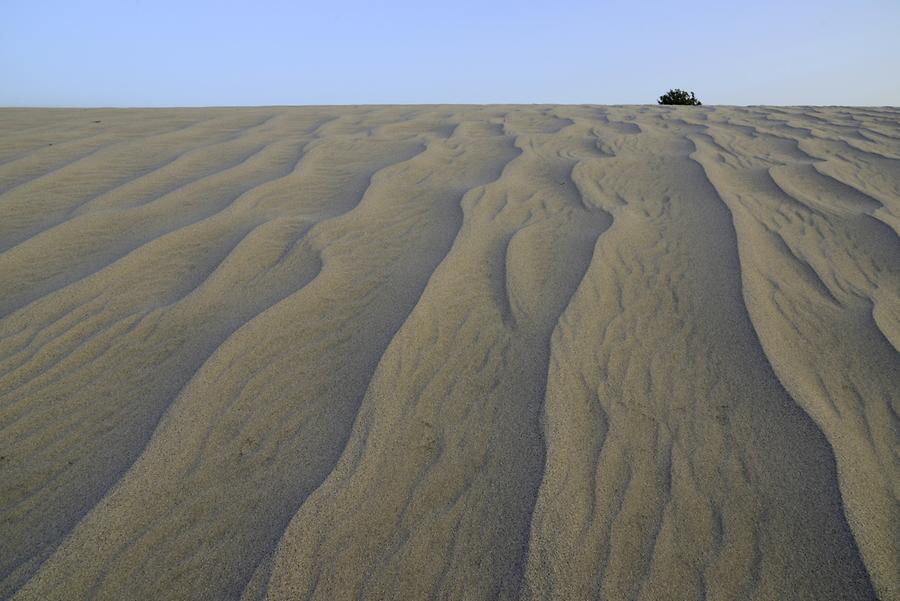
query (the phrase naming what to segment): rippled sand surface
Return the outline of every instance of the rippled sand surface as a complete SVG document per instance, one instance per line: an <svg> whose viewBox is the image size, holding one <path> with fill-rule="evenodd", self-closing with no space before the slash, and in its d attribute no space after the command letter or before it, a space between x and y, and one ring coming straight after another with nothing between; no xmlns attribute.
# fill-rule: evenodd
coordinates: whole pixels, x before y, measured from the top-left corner
<svg viewBox="0 0 900 601"><path fill-rule="evenodd" d="M169 110L0 110L0 598L53 599L310 599L899 600L900 586L900 109L544 106L388 106Z"/></svg>

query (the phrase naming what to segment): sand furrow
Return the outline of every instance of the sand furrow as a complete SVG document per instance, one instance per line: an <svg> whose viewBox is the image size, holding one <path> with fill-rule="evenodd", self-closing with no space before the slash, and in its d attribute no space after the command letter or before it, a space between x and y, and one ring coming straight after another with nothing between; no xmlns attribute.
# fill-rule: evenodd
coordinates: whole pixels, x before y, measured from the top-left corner
<svg viewBox="0 0 900 601"><path fill-rule="evenodd" d="M206 121L171 132L147 136L123 142L121 148L109 145L97 150L95 154L75 161L49 174L24 183L0 194L0 250L8 249L47 228L64 221L83 205L101 194L109 193L172 163L189 150L209 145L211 141L223 142L234 137L234 132L260 123L259 117L254 116L249 125L246 118L227 121L217 127ZM97 171L97 162L108 168Z"/></svg>
<svg viewBox="0 0 900 601"><path fill-rule="evenodd" d="M495 175L505 140L478 144L459 155L451 145L433 142L427 150L371 176L360 163L349 162L350 173L311 168L310 190L328 190L328 173L344 184L333 189L350 192L355 178L368 185L358 206L339 197L331 200L312 195L309 207L347 207L345 216L320 221L268 277L256 282L223 281L195 303L194 311L209 312L215 299L237 286L267 292L278 278L293 277L304 254L320 257L323 269L309 284L252 319L221 344L179 396L147 450L117 488L73 533L71 541L103 540L97 556L85 563L76 550L83 542L63 545L24 594L43 596L59 578L73 590L94 591L98 598L117 598L125 590L134 591L133 560L139 556L142 570L157 576L145 579L144 595L166 595L186 587L213 598L239 594L260 561L274 548L282 529L305 495L322 480L338 457L377 356L417 296L441 251L438 239L449 245L456 217L452 205L467 188ZM259 247L230 269L252 275L258 266L278 261L285 249L274 247L271 233L256 237L272 259L264 260ZM196 522L201 509L224 497L245 508L229 526L227 517L210 515ZM289 195L268 194L252 204L271 211L279 205L290 205ZM428 172L434 176L412 199L398 193ZM227 526L234 529L230 537L218 537L215 550L203 550L202 541ZM109 536L105 524L110 521L129 525L117 536ZM171 563L152 550L172 543ZM171 440L186 437L181 453L171 455ZM321 361L334 367L317 375L308 368ZM228 567L228 577L209 569L211 563ZM422 139L405 143L412 150L422 147ZM171 337L172 328L158 330L160 338ZM288 341L298 341L287 354L281 353ZM374 144L372 158L385 156ZM413 236L397 235L412 226ZM166 456L161 474L158 453ZM460 180L459 171L476 180ZM147 498L149 482L156 493ZM271 432L271 419L280 425Z"/></svg>
<svg viewBox="0 0 900 601"><path fill-rule="evenodd" d="M129 122L126 111L112 119L113 123L104 127L88 113L75 118L71 111L58 111L62 113L69 112L70 116L59 123L41 128L39 137L29 131L12 133L5 136L7 143L0 151L5 155L8 148L11 154L23 146L28 150L0 166L0 181L4 182L0 189L4 192L27 182L57 173L70 165L93 156L98 152L118 143L123 143L151 135L174 133L213 119L214 115L172 115L166 118L164 110L152 117Z"/></svg>
<svg viewBox="0 0 900 601"><path fill-rule="evenodd" d="M533 519L524 597L528 598L613 599L868 598L872 592L841 510L829 448L815 427L781 389L756 341L740 295L740 269L726 212L714 190L688 158L694 147L683 135L693 130L645 125L637 137L597 129L617 156L593 162L594 200L613 214L613 225L599 241L593 263L554 335L544 419L548 448L545 473ZM815 469L816 493L792 478ZM831 532L827 541L805 530ZM655 177L636 177L647 170Z"/></svg>
<svg viewBox="0 0 900 601"><path fill-rule="evenodd" d="M272 181L281 179L291 172L298 159L297 144L276 143L262 149L245 162L240 163L157 199L152 203L121 210L100 210L78 216L37 234L0 255L0 273L16 284L3 291L0 301L0 315L10 313L74 282L86 279L173 232L194 227L226 210L248 193Z"/></svg>
<svg viewBox="0 0 900 601"><path fill-rule="evenodd" d="M44 422L48 411L68 411L69 438L80 414L95 415L74 431L79 432L100 428L107 434L86 444L71 446L61 439L49 445L45 436L37 440L44 452L60 448L83 459L110 446L109 436L129 442L129 451L101 470L94 467L88 479L80 475L48 496L35 490L30 497L40 504L59 503L60 495L71 495L71 487L96 493L108 487L97 482L97 476L111 482L135 459L166 404L214 348L251 315L261 312L310 279L318 270L319 261L312 249L300 248L288 259L286 249L293 247L299 235L314 225L313 217L323 218L318 203L324 202L335 211L341 204L321 195L329 189L328 179L338 180L342 186L331 184L332 195L350 193L368 180L371 173L342 170L322 175L313 168L310 175L302 173L282 185L293 186L311 179L317 182L315 197L299 200L309 209L310 219L276 219L256 227L263 215L221 214L164 236L94 277L107 289L106 299L92 299L93 304L105 303L98 317L99 323L120 322L123 314L141 316L140 326L124 335L116 331L110 347L98 348L97 334L87 337L84 322L76 323L77 330L66 330L38 339L41 346L27 355L23 368L34 376L7 374L4 383L20 382L17 389L7 392L5 412L15 411L15 399L44 399L28 405L28 421L6 424L19 429ZM276 197L277 188L259 186L253 194L241 196L237 203L251 206ZM54 306L52 297L11 319L35 325L43 305ZM73 497L78 506L60 517L70 520L90 507L91 497L84 492ZM377 170L385 162L385 145L368 145L369 160ZM205 266L199 253L205 241L223 257ZM142 291L135 277L148 272L167 273ZM90 401L101 393L113 413L96 415L96 405ZM401 160L421 146L416 142L393 147ZM71 388L76 383L79 390L62 404L56 401L60 392ZM260 275L258 266L281 262L280 267ZM180 255L190 259L179 272L172 260ZM82 281L76 286L85 291L98 287L96 282ZM227 293L237 287L254 291L244 296ZM48 351L61 362L60 369L54 369ZM259 231L256 236L244 236L253 226ZM64 346L63 337L79 346ZM102 374L116 374L114 383ZM163 381L156 378L158 373L169 374ZM69 297L78 292L69 288L65 291ZM32 533L31 546L40 539ZM107 310L111 298L117 306ZM107 327L99 332L110 338ZM29 513L40 516L39 508ZM351 164L358 169L367 164ZM41 486L39 479L30 486Z"/></svg>
<svg viewBox="0 0 900 601"><path fill-rule="evenodd" d="M0 110L0 599L597 599L882 599L900 598L900 179L900 126L896 109L827 107L453 106L438 105L156 110Z"/></svg>
<svg viewBox="0 0 900 601"><path fill-rule="evenodd" d="M793 398L817 422L834 450L846 511L868 570L881 597L889 599L900 593L895 576L899 572L900 508L897 484L900 468L895 451L900 432L897 413L900 385L897 351L879 330L873 318L873 307L885 302L894 306L900 286L900 246L894 232L866 216L868 206L828 203L829 213L807 209L807 203L820 203L825 195L812 183L784 185L784 177L792 172L780 166L781 187L772 187L767 180L735 172L711 159L701 143L695 156L731 210L738 235L747 305L753 324L773 368ZM796 210L787 214L773 211L789 191ZM853 195L844 193L839 200L852 203Z"/></svg>
<svg viewBox="0 0 900 601"><path fill-rule="evenodd" d="M9 192L28 184L63 175L74 167L89 167L92 159L99 158L107 158L122 150L131 151L136 146L160 140L165 143L177 145L185 133L191 138L196 129L200 134L214 132L216 136L230 134L227 130L223 132L216 126L208 128L209 123L217 123L221 116L210 115L198 116L198 118L183 119L175 118L157 123L153 121L141 122L136 130L126 131L121 127L114 128L111 134L107 133L107 143L97 147L86 154L70 158L57 165L52 165L49 169L11 187L3 189L3 193ZM87 129L89 138L106 133L95 126L100 120L89 122L92 126Z"/></svg>
<svg viewBox="0 0 900 601"><path fill-rule="evenodd" d="M519 588L529 517L539 478L542 449L537 419L543 399L549 334L589 261L594 241L608 222L601 211L587 211L569 175L576 160L549 160L560 144L545 133L530 133L543 128L537 119L528 121L516 143L523 153L507 165L500 179L464 199L465 221L450 253L436 271L417 306L389 346L368 389L351 441L333 475L303 506L286 531L274 563L268 598L384 597L391 591L408 598L511 597ZM377 474L388 468L394 473L392 487L381 487ZM575 133L569 146L576 152L590 145ZM416 558L428 549L434 555L429 566L418 566ZM408 570L416 570L416 580L401 579ZM518 124L507 123L505 131L515 134ZM365 537L351 537L353 530L365 531Z"/></svg>

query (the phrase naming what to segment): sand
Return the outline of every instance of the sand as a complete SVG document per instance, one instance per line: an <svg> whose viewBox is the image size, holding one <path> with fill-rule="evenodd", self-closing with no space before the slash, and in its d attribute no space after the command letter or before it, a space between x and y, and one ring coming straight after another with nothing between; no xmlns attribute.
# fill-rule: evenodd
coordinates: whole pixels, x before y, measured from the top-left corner
<svg viewBox="0 0 900 601"><path fill-rule="evenodd" d="M0 110L0 599L98 599L395 599L900 600L900 108L509 106L400 106L147 110Z"/></svg>

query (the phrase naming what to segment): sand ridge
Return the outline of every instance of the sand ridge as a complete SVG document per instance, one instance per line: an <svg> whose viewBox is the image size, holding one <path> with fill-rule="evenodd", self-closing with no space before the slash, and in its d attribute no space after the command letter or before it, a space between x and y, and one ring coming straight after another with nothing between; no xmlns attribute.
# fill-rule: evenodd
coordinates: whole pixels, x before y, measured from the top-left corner
<svg viewBox="0 0 900 601"><path fill-rule="evenodd" d="M128 110L0 109L0 598L31 599L482 599L900 599L900 109L887 108L507 106L491 105Z"/></svg>

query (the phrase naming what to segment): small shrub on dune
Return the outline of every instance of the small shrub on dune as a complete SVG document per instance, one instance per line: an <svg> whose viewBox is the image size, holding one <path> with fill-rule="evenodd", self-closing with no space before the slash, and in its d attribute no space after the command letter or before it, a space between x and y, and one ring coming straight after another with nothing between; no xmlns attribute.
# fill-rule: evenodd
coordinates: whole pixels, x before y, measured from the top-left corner
<svg viewBox="0 0 900 601"><path fill-rule="evenodd" d="M658 104L665 105L682 105L699 106L703 104L697 99L693 92L688 92L677 88L671 90L659 98Z"/></svg>

